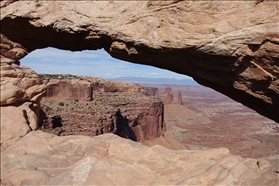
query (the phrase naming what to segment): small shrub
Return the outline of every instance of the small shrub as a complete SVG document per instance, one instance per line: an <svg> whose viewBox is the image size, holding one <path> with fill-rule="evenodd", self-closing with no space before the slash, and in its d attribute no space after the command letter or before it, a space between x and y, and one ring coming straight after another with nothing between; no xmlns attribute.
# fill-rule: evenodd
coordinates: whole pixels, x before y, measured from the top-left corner
<svg viewBox="0 0 279 186"><path fill-rule="evenodd" d="M60 106L64 106L64 102L60 102L59 104Z"/></svg>
<svg viewBox="0 0 279 186"><path fill-rule="evenodd" d="M51 110L53 110L48 106L43 107L45 108L41 108L46 112L47 112Z"/></svg>

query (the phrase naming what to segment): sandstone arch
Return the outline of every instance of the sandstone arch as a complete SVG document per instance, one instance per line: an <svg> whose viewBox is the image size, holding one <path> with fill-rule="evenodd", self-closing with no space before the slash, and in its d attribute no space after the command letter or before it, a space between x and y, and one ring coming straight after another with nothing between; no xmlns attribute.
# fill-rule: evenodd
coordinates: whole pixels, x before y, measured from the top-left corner
<svg viewBox="0 0 279 186"><path fill-rule="evenodd" d="M145 64L167 69L191 76L199 83L212 88L272 119L279 122L279 91L278 86L279 64L278 3L274 1L264 1L260 3L253 1L234 2L212 1L205 2L185 1L148 1L144 2L106 1L99 2L93 1L72 2L68 1L23 1L12 0L8 1L1 1L1 32L11 40L20 44L30 52L36 49L50 46L66 50L78 51L86 49L95 50L103 47L113 57L136 63Z"/></svg>

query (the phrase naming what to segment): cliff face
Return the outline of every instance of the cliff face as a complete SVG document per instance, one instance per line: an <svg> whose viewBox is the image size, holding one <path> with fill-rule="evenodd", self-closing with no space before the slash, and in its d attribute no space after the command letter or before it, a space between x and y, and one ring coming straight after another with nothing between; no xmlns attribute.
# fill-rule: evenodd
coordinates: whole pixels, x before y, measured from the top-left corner
<svg viewBox="0 0 279 186"><path fill-rule="evenodd" d="M151 140L158 137L162 136L166 128L164 121L164 106L162 102L156 102L151 104L153 105L147 110L139 114L136 119L133 120L130 124L131 128L135 134L136 138L137 136L137 141Z"/></svg>
<svg viewBox="0 0 279 186"><path fill-rule="evenodd" d="M93 97L93 88L90 83L91 82L79 80L81 81L75 80L64 80L54 79L50 79L46 85L47 86L46 91L45 97L47 98L59 100L63 99L80 100L91 101Z"/></svg>
<svg viewBox="0 0 279 186"><path fill-rule="evenodd" d="M74 78L50 78L43 80L46 85L46 91L45 98L47 99L64 100L68 99L73 100L80 100L91 101L94 97L94 92L128 92L145 95L146 93L143 87L138 85L120 82L105 80L101 78L88 77L84 77Z"/></svg>
<svg viewBox="0 0 279 186"><path fill-rule="evenodd" d="M41 102L43 110L45 111L48 118L44 122L42 126L42 130L51 133L61 136L81 134L81 135L94 136L106 133L113 133L125 138L141 142L145 140L153 139L163 135L166 128L164 124L164 106L159 98L147 96L141 93L121 92L96 92L94 94L94 99L91 101L84 101L76 99L77 97L73 99L60 99L49 97L44 98Z"/></svg>
<svg viewBox="0 0 279 186"><path fill-rule="evenodd" d="M20 43L30 52L36 49L50 46L71 51L92 50L103 48L112 56L116 58L137 63L150 65L166 69L193 77L198 83L212 88L278 122L279 118L278 75L279 52L278 17L278 5L276 1L242 1L238 2L230 1L140 1L84 1L80 2L70 1L33 1L27 2L15 0L11 1L1 1L1 33L7 36L10 40Z"/></svg>

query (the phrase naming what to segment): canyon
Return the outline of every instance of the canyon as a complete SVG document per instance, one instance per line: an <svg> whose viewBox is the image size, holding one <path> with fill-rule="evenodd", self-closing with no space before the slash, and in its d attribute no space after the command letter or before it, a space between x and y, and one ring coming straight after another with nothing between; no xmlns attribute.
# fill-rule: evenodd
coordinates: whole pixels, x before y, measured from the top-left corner
<svg viewBox="0 0 279 186"><path fill-rule="evenodd" d="M149 185L278 185L279 176L278 163L278 128L279 114L278 66L279 62L278 5L277 1L242 1L238 2L210 1L97 1L30 1L4 0L0 2L1 12L1 50L1 185L97 185L101 184L126 185L136 184ZM138 85L127 85L89 77L83 77L77 80L69 78L43 79L31 69L21 65L20 60L31 51L49 46L72 51L105 49L112 57L131 62L155 66L191 76L199 83L212 88L253 109L271 120L259 116L254 112L210 92L205 100L203 89L190 87L167 88L165 104L157 97L166 87L143 88ZM68 111L73 113L69 120L65 119ZM49 114L47 119L43 109Z"/></svg>
<svg viewBox="0 0 279 186"><path fill-rule="evenodd" d="M243 1L239 2L213 1L147 1L143 2L131 1L106 1L102 2L94 1L85 1L77 3L73 1L34 1L26 2L15 0L1 1L1 33L11 40L20 44L29 52L34 50L51 46L60 49L75 51L105 49L112 57L136 63L150 65L191 76L200 84L210 87L255 110L259 113L278 122L279 118L278 66L279 62L278 5L277 1Z"/></svg>
<svg viewBox="0 0 279 186"><path fill-rule="evenodd" d="M148 96L144 88L138 85L105 80L101 78L85 77L67 77L63 78L42 78L46 85L46 93L41 102L41 106L47 116L42 125L42 130L48 132L61 136L70 135L84 135L93 136L108 133L113 133L125 138L140 142L146 140L150 140L162 136L165 130L164 119L164 108L161 99L153 96Z"/></svg>
<svg viewBox="0 0 279 186"><path fill-rule="evenodd" d="M145 86L155 86L159 89L159 94L162 99L166 97L166 86L168 91L174 94L173 100L178 99L181 95L183 102L183 106L174 102L170 104L165 104L165 120L167 133L192 150L199 149L224 148L228 148L232 154L248 158L259 158L271 156L279 154L279 123L273 121L258 114L254 111L234 101L227 97L208 88L200 86L165 85L145 84Z"/></svg>

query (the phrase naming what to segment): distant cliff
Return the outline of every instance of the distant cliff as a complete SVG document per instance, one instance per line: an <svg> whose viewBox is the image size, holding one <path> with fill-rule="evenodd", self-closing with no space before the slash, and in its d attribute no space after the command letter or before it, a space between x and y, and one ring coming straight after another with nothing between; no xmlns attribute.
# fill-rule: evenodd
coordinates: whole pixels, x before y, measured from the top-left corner
<svg viewBox="0 0 279 186"><path fill-rule="evenodd" d="M91 101L94 97L94 92L131 92L143 94L147 94L143 87L134 84L105 80L101 78L85 77L74 77L62 78L60 75L59 78L44 78L44 82L47 86L46 91L45 98L53 99L58 100L62 99Z"/></svg>
<svg viewBox="0 0 279 186"><path fill-rule="evenodd" d="M162 135L165 130L164 117L164 105L160 98L148 95L156 95L156 88L149 89L149 93L142 86L131 84L105 80L100 78L84 77L76 77L72 78L56 78L44 79L47 88L46 93L42 101L42 108L46 113L47 119L44 120L42 127L43 130L58 135L68 135L79 134L91 136L107 133L113 133L125 138L128 138L135 141L141 141L153 139Z"/></svg>

